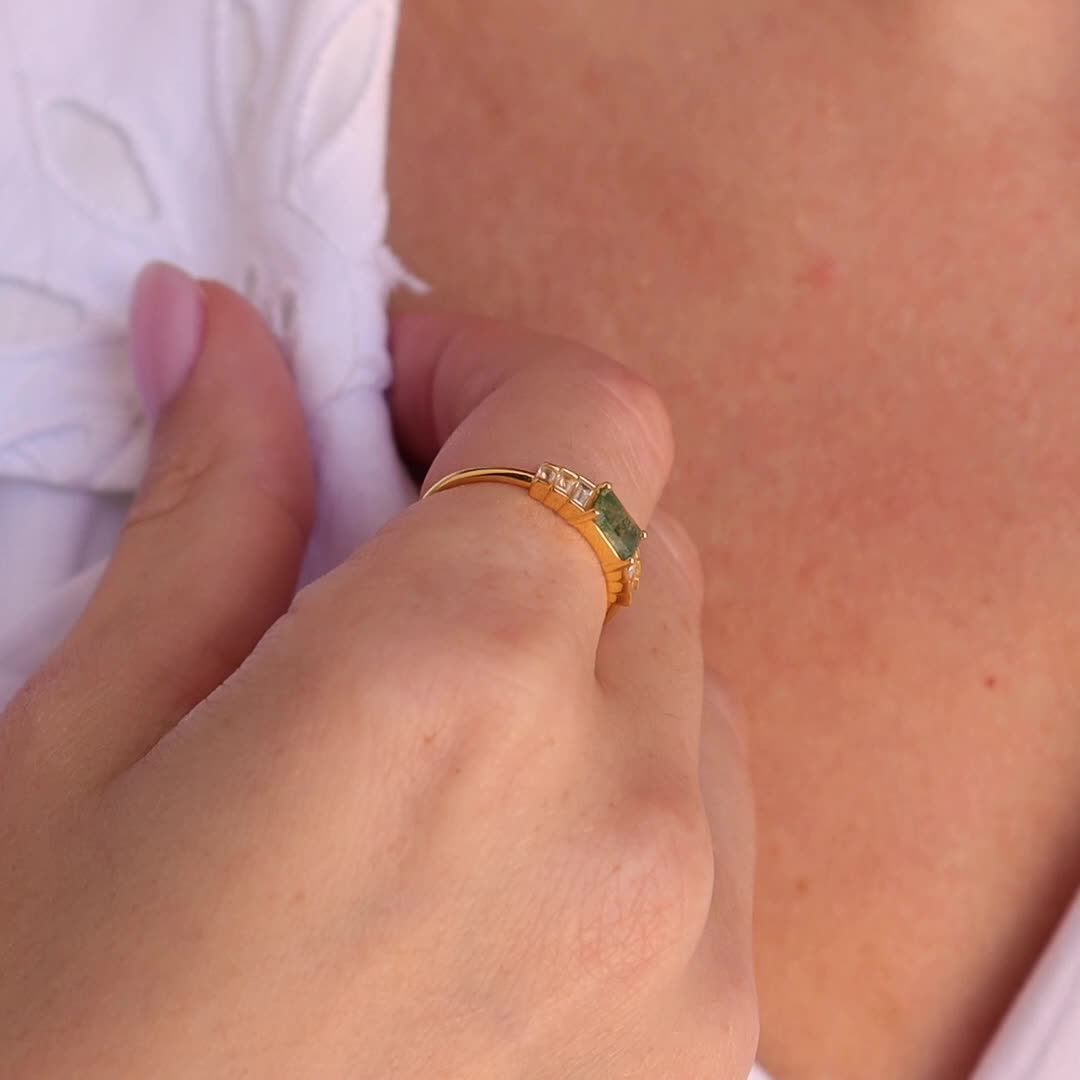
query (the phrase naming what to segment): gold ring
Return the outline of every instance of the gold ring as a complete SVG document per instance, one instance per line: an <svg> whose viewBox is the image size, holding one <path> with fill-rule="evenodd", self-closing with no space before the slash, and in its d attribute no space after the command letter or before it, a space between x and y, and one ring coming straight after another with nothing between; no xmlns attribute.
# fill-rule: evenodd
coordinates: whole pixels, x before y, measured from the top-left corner
<svg viewBox="0 0 1080 1080"><path fill-rule="evenodd" d="M427 490L425 497L463 485L485 482L506 483L528 489L530 496L556 512L585 538L598 557L605 576L608 598L608 618L619 606L629 606L640 583L641 571L640 544L648 535L636 523L607 483L595 484L571 470L545 462L535 473L513 468L473 468L457 471L441 479Z"/></svg>

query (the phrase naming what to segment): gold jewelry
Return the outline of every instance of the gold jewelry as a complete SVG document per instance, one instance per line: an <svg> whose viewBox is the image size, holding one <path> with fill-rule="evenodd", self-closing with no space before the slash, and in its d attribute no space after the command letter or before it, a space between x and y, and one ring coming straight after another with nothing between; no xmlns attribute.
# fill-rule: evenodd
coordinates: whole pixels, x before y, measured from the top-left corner
<svg viewBox="0 0 1080 1080"><path fill-rule="evenodd" d="M640 545L647 535L633 520L609 484L595 484L570 470L546 462L535 473L511 468L474 468L457 471L441 479L426 492L424 497L462 485L484 482L499 482L527 488L530 496L556 512L585 538L599 558L607 584L609 618L617 606L630 606L640 581L641 572Z"/></svg>

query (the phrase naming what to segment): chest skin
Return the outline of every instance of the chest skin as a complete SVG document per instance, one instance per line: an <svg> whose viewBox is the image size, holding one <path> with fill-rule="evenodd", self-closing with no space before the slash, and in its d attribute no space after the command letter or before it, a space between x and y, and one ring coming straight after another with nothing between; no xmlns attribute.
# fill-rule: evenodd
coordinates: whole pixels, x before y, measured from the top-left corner
<svg viewBox="0 0 1080 1080"><path fill-rule="evenodd" d="M749 2L618 0L508 4L485 0L405 1L391 136L392 241L409 266L433 284L437 303L510 318L588 342L649 374L668 396L681 446L669 501L700 539L709 569L708 656L747 710L759 815L756 946L763 1024L761 1059L782 1080L952 1080L967 1075L1080 881L1080 9L1066 0Z"/></svg>

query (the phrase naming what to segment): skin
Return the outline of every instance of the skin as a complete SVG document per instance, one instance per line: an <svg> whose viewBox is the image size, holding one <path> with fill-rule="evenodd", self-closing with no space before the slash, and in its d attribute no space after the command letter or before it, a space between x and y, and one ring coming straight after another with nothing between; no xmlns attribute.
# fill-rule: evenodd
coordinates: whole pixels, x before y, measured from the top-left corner
<svg viewBox="0 0 1080 1080"><path fill-rule="evenodd" d="M391 185L395 249L435 290L423 303L461 306L586 340L657 381L673 413L679 450L669 501L701 543L707 569L706 656L746 709L758 806L760 851L755 918L763 1061L781 1080L955 1080L968 1075L1080 882L1078 678L1080 559L1077 325L1080 230L1076 6L1055 0L807 4L543 0L526 8L487 0L405 3L392 124Z"/></svg>
<svg viewBox="0 0 1080 1080"><path fill-rule="evenodd" d="M654 509L671 466L671 424L656 392L631 372L582 346L453 316L399 318L394 326L394 415L403 446L438 477L481 460L556 458L610 473L630 511L651 524L648 592L605 627L606 594L595 556L574 532L522 492L495 483L450 491L416 504L331 573L292 597L312 513L312 463L299 404L284 361L254 310L234 292L206 283L200 354L156 419L151 465L104 579L75 630L0 719L0 1076L20 1080L78 1077L560 1078L745 1077L757 1040L750 944L752 829L747 765L721 697L706 684L702 659L700 562L683 528ZM139 284L136 324L152 331L135 356L140 387L175 386L161 343L168 312L145 308L168 284L160 267ZM727 774L723 795L706 802L696 780L701 759ZM553 372L572 396L569 408L539 392Z"/></svg>

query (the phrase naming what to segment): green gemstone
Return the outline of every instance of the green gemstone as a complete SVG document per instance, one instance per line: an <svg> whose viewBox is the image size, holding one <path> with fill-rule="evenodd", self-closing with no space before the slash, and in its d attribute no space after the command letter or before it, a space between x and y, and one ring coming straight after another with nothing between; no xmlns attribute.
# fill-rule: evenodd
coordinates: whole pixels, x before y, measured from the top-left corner
<svg viewBox="0 0 1080 1080"><path fill-rule="evenodd" d="M621 502L611 489L604 487L598 493L593 507L597 512L596 523L612 548L621 559L630 559L638 549L643 536L642 530L638 527Z"/></svg>

